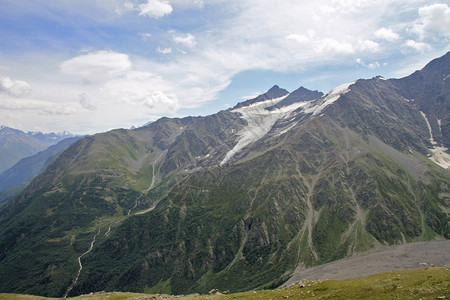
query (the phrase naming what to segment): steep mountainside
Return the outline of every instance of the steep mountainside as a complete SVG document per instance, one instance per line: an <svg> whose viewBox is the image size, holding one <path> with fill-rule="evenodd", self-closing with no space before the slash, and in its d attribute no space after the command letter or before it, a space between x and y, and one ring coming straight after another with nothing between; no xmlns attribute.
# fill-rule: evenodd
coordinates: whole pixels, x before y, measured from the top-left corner
<svg viewBox="0 0 450 300"><path fill-rule="evenodd" d="M22 159L12 167L0 174L0 204L21 192L29 183L34 177L44 171L46 167L56 159L56 156L66 149L72 144L79 140L82 137L75 137L71 138L67 138L48 148L32 156L28 157Z"/></svg>
<svg viewBox="0 0 450 300"><path fill-rule="evenodd" d="M407 79L391 80L377 77L341 85L324 95L301 88L290 94L276 85L263 95L211 116L176 119L163 118L143 128L132 130L117 130L85 138L71 146L18 196L9 202L0 212L0 291L29 293L51 296L72 295L103 290L140 291L174 293L205 292L212 288L237 291L278 285L287 279L298 265L313 266L331 261L384 244L393 244L450 237L450 190L449 153L446 145L434 139L431 110L442 101L432 98L426 110L406 96ZM439 99L449 103L448 75L448 54L414 74L423 86L442 85ZM439 130L445 136L444 116L438 115L436 120L442 120Z"/></svg>
<svg viewBox="0 0 450 300"><path fill-rule="evenodd" d="M3 126L0 126L0 173L11 167L15 164L22 158L33 155L66 138L74 136L67 133L56 134L54 133L45 134L40 132L36 133L31 132L25 133L19 130Z"/></svg>
<svg viewBox="0 0 450 300"><path fill-rule="evenodd" d="M450 102L449 98L450 92L450 51L446 55L441 58L432 61L420 71L417 71L409 76L398 80L392 80L393 84L398 87L400 94L413 103L416 108L424 114L429 123L435 145L450 148Z"/></svg>

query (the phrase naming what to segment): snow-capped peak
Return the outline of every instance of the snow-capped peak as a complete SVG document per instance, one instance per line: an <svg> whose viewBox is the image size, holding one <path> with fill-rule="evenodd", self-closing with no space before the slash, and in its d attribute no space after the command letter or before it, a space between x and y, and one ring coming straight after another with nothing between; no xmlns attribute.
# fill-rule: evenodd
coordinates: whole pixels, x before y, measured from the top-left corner
<svg viewBox="0 0 450 300"><path fill-rule="evenodd" d="M256 103L259 103L267 101L273 101L289 94L290 93L286 90L281 88L277 85L274 85L273 87L269 89L266 93L263 93L259 95L255 98L244 101L239 103L235 106L234 105L233 109L237 109L245 106L249 106Z"/></svg>
<svg viewBox="0 0 450 300"><path fill-rule="evenodd" d="M56 133L57 136L69 136L71 137L75 135L70 132L66 131L63 131L61 132Z"/></svg>
<svg viewBox="0 0 450 300"><path fill-rule="evenodd" d="M312 113L313 116L318 115L328 106L336 101L340 98L340 96L350 91L350 86L356 82L351 82L339 86L333 89L327 94L321 98L318 102L313 103L309 106L305 108L303 112L306 114Z"/></svg>

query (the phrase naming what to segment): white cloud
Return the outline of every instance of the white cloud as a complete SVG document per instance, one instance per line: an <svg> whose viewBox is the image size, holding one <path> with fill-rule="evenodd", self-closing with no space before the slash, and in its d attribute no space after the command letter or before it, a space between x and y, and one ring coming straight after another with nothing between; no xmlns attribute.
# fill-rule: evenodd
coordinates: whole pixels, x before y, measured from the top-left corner
<svg viewBox="0 0 450 300"><path fill-rule="evenodd" d="M65 61L60 64L60 70L62 74L79 76L86 80L93 81L97 81L106 77L114 76L122 74L129 70L131 67L131 63L128 55L109 51L97 51L82 55L81 55Z"/></svg>
<svg viewBox="0 0 450 300"><path fill-rule="evenodd" d="M334 0L330 1L323 1L327 4L321 5L321 11L330 14L339 14L343 15L350 14L357 14L362 12L373 7L379 6L385 4L385 1L381 0Z"/></svg>
<svg viewBox="0 0 450 300"><path fill-rule="evenodd" d="M164 0L147 0L147 3L141 4L139 6L139 11L140 9L139 15L144 16L146 16L157 19L170 14L172 13L173 9L169 2Z"/></svg>
<svg viewBox="0 0 450 300"><path fill-rule="evenodd" d="M134 4L132 2L126 1L125 3L124 1L124 6L127 10L131 10L134 9Z"/></svg>
<svg viewBox="0 0 450 300"><path fill-rule="evenodd" d="M172 84L166 81L160 76L147 72L131 71L126 76L109 81L100 89L104 99L118 100L122 103L130 105L137 105L142 104L153 109L153 113L157 112L160 113L175 112L179 107L177 96L172 92L173 88Z"/></svg>
<svg viewBox="0 0 450 300"><path fill-rule="evenodd" d="M0 77L0 118L5 120L18 119L22 122L36 122L36 116L45 116L52 115L56 116L61 115L65 116L73 114L79 109L79 104L75 103L65 103L60 99L57 101L52 101L45 96L43 97L36 96L31 84L26 81L12 79L8 76ZM58 91L55 96L55 98L62 98L65 91L64 89L57 89ZM28 119L26 119L17 116L26 114ZM43 87L41 85L33 83L33 86ZM48 88L48 92L52 91L52 88Z"/></svg>
<svg viewBox="0 0 450 300"><path fill-rule="evenodd" d="M157 52L161 54L168 54L172 53L172 49L170 47L161 49L158 45L157 50Z"/></svg>
<svg viewBox="0 0 450 300"><path fill-rule="evenodd" d="M146 41L148 41L152 36L152 34L148 33L141 33L143 32L139 33L139 35L141 38L141 40Z"/></svg>
<svg viewBox="0 0 450 300"><path fill-rule="evenodd" d="M368 68L372 69L380 67L380 66L379 62L375 61L376 62L370 63L368 64Z"/></svg>
<svg viewBox="0 0 450 300"><path fill-rule="evenodd" d="M424 52L430 50L431 50L431 46L428 44L423 42L419 42L412 40L407 40L404 44L405 47L412 49L419 52Z"/></svg>
<svg viewBox="0 0 450 300"><path fill-rule="evenodd" d="M42 107L41 112L41 114L48 115L62 115L64 116L71 115L75 114L78 110L77 106L72 104L73 105L60 105L56 106L53 104L51 105Z"/></svg>
<svg viewBox="0 0 450 300"><path fill-rule="evenodd" d="M450 36L450 8L447 4L439 3L434 4L430 5L419 8L418 12L420 17L417 24L414 26L413 31L417 32L421 37L421 38L425 38L429 33L447 36Z"/></svg>
<svg viewBox="0 0 450 300"><path fill-rule="evenodd" d="M376 42L369 40L364 40L359 43L360 45L360 50L363 51L374 52L378 52L380 49L380 45Z"/></svg>
<svg viewBox="0 0 450 300"><path fill-rule="evenodd" d="M375 32L375 36L378 38L391 42L393 42L399 39L399 35L390 29L384 28L384 27L379 29Z"/></svg>
<svg viewBox="0 0 450 300"><path fill-rule="evenodd" d="M200 8L203 8L204 6L204 2L201 0L194 0L193 3L195 5Z"/></svg>
<svg viewBox="0 0 450 300"><path fill-rule="evenodd" d="M208 1L200 0L171 0L170 2L174 7L183 9L185 8L190 9L193 7L200 9L204 8L205 4L205 2L209 4L213 4L222 1L227 1L225 0L206 0Z"/></svg>
<svg viewBox="0 0 450 300"><path fill-rule="evenodd" d="M88 110L92 110L91 111L98 109L97 108L94 104L92 104L90 100L86 94L87 93L83 93L79 95L79 102L82 107Z"/></svg>
<svg viewBox="0 0 450 300"><path fill-rule="evenodd" d="M365 63L361 58L357 58L356 61L359 64L365 67L370 69L374 69L379 67L381 66L379 62L377 61L372 62L368 63Z"/></svg>
<svg viewBox="0 0 450 300"><path fill-rule="evenodd" d="M187 35L174 35L173 37L173 41L174 39L175 43L180 44L184 46L189 48L193 48L197 43L195 39L195 36L190 33L185 34Z"/></svg>
<svg viewBox="0 0 450 300"><path fill-rule="evenodd" d="M156 109L156 111L162 111L164 112L168 111L173 113L177 111L179 108L178 102L177 98L175 94L165 94L164 92L160 91L154 91L154 92L146 97L145 98L143 102L145 105L152 109Z"/></svg>
<svg viewBox="0 0 450 300"><path fill-rule="evenodd" d="M129 118L134 115L150 114L171 114L177 111L180 107L176 92L184 95L189 94L192 87L178 86L176 82L166 80L161 76L151 72L136 70L128 55L109 51L97 51L84 55L78 56L61 63L61 73L78 77L82 79L97 78L88 85L79 82L78 93L73 102L87 114L91 112L101 111L105 118L116 118L116 122L124 118ZM138 61L135 66L139 67L149 61ZM194 101L198 99L193 92ZM168 52L167 48L160 51ZM161 74L165 73L160 69ZM151 69L151 65L146 68ZM165 75L170 77L170 73Z"/></svg>
<svg viewBox="0 0 450 300"><path fill-rule="evenodd" d="M316 51L320 53L325 53L329 52L345 54L349 54L354 52L354 48L353 47L350 43L346 42L341 42L334 39L328 38L319 41L317 48L316 46Z"/></svg>
<svg viewBox="0 0 450 300"><path fill-rule="evenodd" d="M21 97L29 95L31 91L31 87L27 82L19 80L11 80L10 77L1 77L0 80L0 93L5 93L13 97Z"/></svg>
<svg viewBox="0 0 450 300"><path fill-rule="evenodd" d="M319 7L320 11L327 14L331 14L336 12L336 7L335 7L328 5L323 5Z"/></svg>
<svg viewBox="0 0 450 300"><path fill-rule="evenodd" d="M78 110L76 105L56 105L52 102L44 100L31 98L22 98L2 97L0 103L0 110L19 111L19 112L26 111L34 111L42 115L49 115L47 114L56 115L69 115L74 113Z"/></svg>
<svg viewBox="0 0 450 300"><path fill-rule="evenodd" d="M288 39L293 40L300 43L305 43L309 41L310 39L307 35L301 34L290 34L285 37Z"/></svg>

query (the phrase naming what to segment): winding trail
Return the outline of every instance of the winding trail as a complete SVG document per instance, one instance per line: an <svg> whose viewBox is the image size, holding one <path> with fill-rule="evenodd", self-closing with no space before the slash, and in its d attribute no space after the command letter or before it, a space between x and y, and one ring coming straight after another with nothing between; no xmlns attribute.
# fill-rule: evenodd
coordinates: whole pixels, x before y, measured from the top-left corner
<svg viewBox="0 0 450 300"><path fill-rule="evenodd" d="M94 236L92 241L91 242L89 249L78 257L79 270L78 270L77 274L72 283L68 288L65 293L63 297L64 298L66 298L77 282L81 273L81 271L83 267L81 262L81 258L91 252L92 250L97 237L100 233L100 228L97 233Z"/></svg>
<svg viewBox="0 0 450 300"><path fill-rule="evenodd" d="M111 225L109 225L108 229L105 233L104 236L108 236L111 230Z"/></svg>

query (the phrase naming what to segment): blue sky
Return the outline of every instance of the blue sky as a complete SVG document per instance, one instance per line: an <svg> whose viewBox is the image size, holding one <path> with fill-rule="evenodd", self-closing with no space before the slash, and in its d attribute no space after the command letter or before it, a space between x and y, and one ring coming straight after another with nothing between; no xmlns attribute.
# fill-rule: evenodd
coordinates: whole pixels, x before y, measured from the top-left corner
<svg viewBox="0 0 450 300"><path fill-rule="evenodd" d="M282 0L54 0L48 1L26 0L0 0L0 124L31 131L70 131L76 133L94 133L116 128L138 126L163 116L175 117L212 114L268 89L275 84L292 91L301 86L326 92L338 85L360 78L368 78L378 75L390 78L405 76L422 67L431 59L441 56L450 50L450 8L446 1L394 0Z"/></svg>

